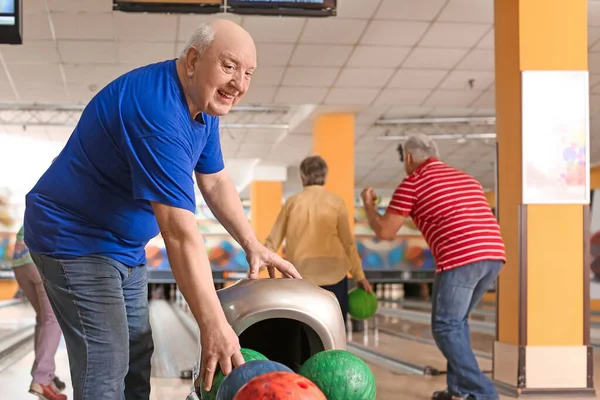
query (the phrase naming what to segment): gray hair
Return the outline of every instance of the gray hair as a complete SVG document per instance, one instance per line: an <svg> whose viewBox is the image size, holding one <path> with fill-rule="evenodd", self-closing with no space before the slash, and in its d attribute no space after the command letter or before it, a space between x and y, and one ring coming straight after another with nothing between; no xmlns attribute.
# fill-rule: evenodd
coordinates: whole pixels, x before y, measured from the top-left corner
<svg viewBox="0 0 600 400"><path fill-rule="evenodd" d="M323 158L317 155L313 156L310 156L306 158L301 162L300 167L300 174L302 179L305 186L317 185L324 185L328 171L328 167L327 164Z"/></svg>
<svg viewBox="0 0 600 400"><path fill-rule="evenodd" d="M413 162L417 163L421 163L425 161L431 157L439 158L439 153L438 148L434 141L428 136L424 134L418 134L409 137L404 143L403 147L406 154L410 153L412 158Z"/></svg>
<svg viewBox="0 0 600 400"><path fill-rule="evenodd" d="M186 45L180 55L180 57L184 57L192 46L196 48L201 56L212 43L214 39L214 31L212 25L209 23L201 23L198 29L191 35L186 44Z"/></svg>

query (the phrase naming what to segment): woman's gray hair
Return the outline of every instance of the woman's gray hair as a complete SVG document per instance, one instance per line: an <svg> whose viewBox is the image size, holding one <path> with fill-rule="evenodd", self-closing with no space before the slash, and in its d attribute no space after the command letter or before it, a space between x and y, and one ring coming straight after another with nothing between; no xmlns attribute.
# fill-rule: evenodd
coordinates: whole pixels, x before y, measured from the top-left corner
<svg viewBox="0 0 600 400"><path fill-rule="evenodd" d="M404 152L406 154L410 153L412 158L413 162L417 163L421 163L425 161L431 157L439 158L439 153L438 148L434 141L428 136L424 134L418 134L409 137L403 144Z"/></svg>
<svg viewBox="0 0 600 400"><path fill-rule="evenodd" d="M212 25L209 23L201 23L198 29L191 35L186 44L186 45L181 53L180 57L184 57L192 46L196 48L201 56L212 43L214 39L214 31Z"/></svg>
<svg viewBox="0 0 600 400"><path fill-rule="evenodd" d="M324 185L328 171L328 167L327 164L323 158L317 155L313 156L310 156L306 158L301 162L300 167L300 174L302 179L305 186L317 185Z"/></svg>

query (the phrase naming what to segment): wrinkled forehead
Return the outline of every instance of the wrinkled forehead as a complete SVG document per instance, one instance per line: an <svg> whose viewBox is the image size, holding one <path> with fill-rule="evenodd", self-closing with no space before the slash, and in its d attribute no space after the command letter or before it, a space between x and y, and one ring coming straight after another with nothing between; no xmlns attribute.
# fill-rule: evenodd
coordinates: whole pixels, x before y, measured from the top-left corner
<svg viewBox="0 0 600 400"><path fill-rule="evenodd" d="M236 41L233 37L221 40L215 40L213 49L219 58L226 58L248 69L252 68L256 68L257 60L256 49L254 43L250 40L245 40L245 38L240 38Z"/></svg>

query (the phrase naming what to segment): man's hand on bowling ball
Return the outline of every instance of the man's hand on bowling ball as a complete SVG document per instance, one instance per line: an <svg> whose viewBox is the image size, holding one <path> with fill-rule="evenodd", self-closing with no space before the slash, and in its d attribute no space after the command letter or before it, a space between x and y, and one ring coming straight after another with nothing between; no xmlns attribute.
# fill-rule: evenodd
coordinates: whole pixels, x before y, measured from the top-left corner
<svg viewBox="0 0 600 400"><path fill-rule="evenodd" d="M372 287L367 279L363 279L361 280L356 282L358 287L362 288L364 290L369 293L373 293L373 291Z"/></svg>
<svg viewBox="0 0 600 400"><path fill-rule="evenodd" d="M265 267L268 269L269 275L272 279L276 277L275 272L276 269L280 271L284 278L302 279L301 276L292 264L282 258L277 254L264 246L258 242L256 243L246 249L246 256L250 267L248 275L250 279L257 279L260 268Z"/></svg>
<svg viewBox="0 0 600 400"><path fill-rule="evenodd" d="M200 337L201 345L201 364L200 375L206 391L211 391L214 376L219 366L225 376L230 373L232 369L241 365L245 362L240 350L239 338L226 320L218 324L214 324L201 327L201 333Z"/></svg>

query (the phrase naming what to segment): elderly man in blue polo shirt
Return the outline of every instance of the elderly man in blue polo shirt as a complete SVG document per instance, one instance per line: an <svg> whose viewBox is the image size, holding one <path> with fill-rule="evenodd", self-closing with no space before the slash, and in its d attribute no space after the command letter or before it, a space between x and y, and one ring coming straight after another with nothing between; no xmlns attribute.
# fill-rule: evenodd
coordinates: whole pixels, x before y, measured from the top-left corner
<svg viewBox="0 0 600 400"><path fill-rule="evenodd" d="M245 94L256 66L256 50L251 36L234 22L221 20L202 26L192 35L179 58L138 68L116 79L100 91L87 106L64 149L26 197L25 240L34 261L45 280L45 286L66 340L75 400L150 399L150 363L153 346L147 303L147 281L144 248L148 241L160 232L164 240L173 274L201 330L201 376L209 390L217 365L227 374L243 362L238 338L226 320L214 288L210 266L195 219L194 173L201 193L214 214L245 251L250 265L249 277L256 278L260 267L266 266L273 278L276 269L288 278L301 278L293 266L259 243L246 218L237 191L225 171L219 138L219 116L225 115Z"/></svg>

